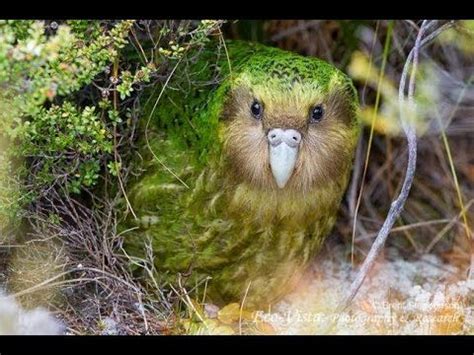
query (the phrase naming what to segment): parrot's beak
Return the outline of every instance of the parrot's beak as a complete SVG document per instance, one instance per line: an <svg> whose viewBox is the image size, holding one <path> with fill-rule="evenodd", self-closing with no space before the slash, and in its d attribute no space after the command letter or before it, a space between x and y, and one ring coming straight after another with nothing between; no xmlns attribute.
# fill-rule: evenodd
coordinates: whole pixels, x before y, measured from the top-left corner
<svg viewBox="0 0 474 355"><path fill-rule="evenodd" d="M284 188L293 173L297 159L301 138L301 134L297 131L293 129L289 129L285 130L277 128L269 131L267 135L267 138L269 142L269 157L272 173L279 188Z"/></svg>

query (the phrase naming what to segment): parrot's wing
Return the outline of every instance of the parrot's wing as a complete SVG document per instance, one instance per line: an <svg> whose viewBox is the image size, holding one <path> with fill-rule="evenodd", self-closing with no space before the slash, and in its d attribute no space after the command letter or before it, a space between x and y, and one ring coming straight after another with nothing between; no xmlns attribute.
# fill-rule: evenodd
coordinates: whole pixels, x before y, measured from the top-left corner
<svg viewBox="0 0 474 355"><path fill-rule="evenodd" d="M127 185L127 194L133 213L127 213L126 222L121 224L127 254L144 258L152 257L157 268L170 274L185 273L192 265L203 268L219 267L227 261L228 257L219 258L216 249L220 249L214 241L237 226L226 218L220 219L219 205L215 214L202 207L218 198L220 182L214 182L210 188L201 186L203 181L212 182L206 174L214 175L211 166L221 155L217 137L220 111L226 96L226 85L220 85L229 75L229 64L226 49L213 44L196 55L190 55L191 60L183 60L166 88L157 84L150 94L150 99L144 109L144 118L141 122L138 154L133 171L136 176ZM255 50L253 46L229 43L227 48L235 71L238 64L243 61Z"/></svg>
<svg viewBox="0 0 474 355"><path fill-rule="evenodd" d="M124 202L123 208L128 210L124 221L121 225L120 233L123 233L125 249L130 256L144 258L153 255L164 260L173 249L178 254L186 254L185 249L189 248L188 244L180 240L184 234L187 223L183 215L186 209L187 197L190 193L197 173L193 157L189 149L184 148L181 141L174 139L173 135L167 130L161 129L153 123L141 129L136 156L133 160L132 170L134 175L127 184L126 193L129 203L128 209Z"/></svg>

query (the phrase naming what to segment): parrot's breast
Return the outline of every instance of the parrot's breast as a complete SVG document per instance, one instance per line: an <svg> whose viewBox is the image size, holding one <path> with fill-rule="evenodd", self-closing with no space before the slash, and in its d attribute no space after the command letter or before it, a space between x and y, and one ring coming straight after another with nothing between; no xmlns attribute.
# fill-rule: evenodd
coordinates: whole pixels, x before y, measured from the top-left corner
<svg viewBox="0 0 474 355"><path fill-rule="evenodd" d="M199 209L192 209L205 215L202 233L195 241L197 253L191 268L198 274L213 278L208 282L207 289L210 298L227 302L245 299L246 304L255 306L274 302L290 291L296 285L333 226L343 191L340 186L347 181L332 182L323 188L299 194L292 191L270 190L266 191L256 190L244 184L228 187L221 180L220 184L210 176L208 184L203 184L201 188L209 192L213 186L219 186L214 193L208 194L204 201L199 201Z"/></svg>
<svg viewBox="0 0 474 355"><path fill-rule="evenodd" d="M207 299L219 304L245 300L246 305L253 307L267 305L276 301L295 287L312 259L333 227L349 172L338 180L334 180L319 188L302 193L282 190L259 190L245 184L236 184L226 178L217 167L205 169L196 179L192 189L187 189L177 184L170 184L172 177L164 178L164 174L152 173L141 178L132 188L130 198L138 216L138 229L128 232L124 247L133 255L146 255L145 249L152 248L158 279L174 285L179 279L182 286L197 290L197 297L202 298L205 289ZM152 242L150 246L144 247L146 241Z"/></svg>

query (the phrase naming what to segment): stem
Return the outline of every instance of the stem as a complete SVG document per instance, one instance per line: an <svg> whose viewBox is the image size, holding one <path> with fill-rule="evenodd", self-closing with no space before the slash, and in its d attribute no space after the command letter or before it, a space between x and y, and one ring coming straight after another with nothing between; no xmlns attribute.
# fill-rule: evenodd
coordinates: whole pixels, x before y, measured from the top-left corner
<svg viewBox="0 0 474 355"><path fill-rule="evenodd" d="M405 178L399 195L396 200L392 202L390 209L384 222L364 262L350 288L349 294L338 307L339 312L345 310L350 304L357 294L368 274L373 267L377 258L381 252L393 225L400 214L408 197L413 181L416 167L417 149L417 141L416 132L413 124L407 119L406 110L408 105L408 115L415 112L414 92L415 88L415 76L417 68L420 48L439 33L439 29L428 36L422 42L422 38L425 31L433 26L435 21L428 22L424 20L417 36L414 47L409 54L404 66L399 87L399 96L400 118L404 132L406 136L408 145L408 160ZM413 61L408 90L408 102L406 106L405 102L405 90L407 74L412 61Z"/></svg>

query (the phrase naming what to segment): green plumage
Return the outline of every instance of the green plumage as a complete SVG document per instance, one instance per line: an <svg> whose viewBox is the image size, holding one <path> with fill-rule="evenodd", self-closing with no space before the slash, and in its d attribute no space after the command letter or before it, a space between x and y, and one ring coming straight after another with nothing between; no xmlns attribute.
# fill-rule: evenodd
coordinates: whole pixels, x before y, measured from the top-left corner
<svg viewBox="0 0 474 355"><path fill-rule="evenodd" d="M242 42L227 42L225 47L205 49L180 63L166 89L157 87L148 106L147 126L141 128L136 169L140 174L128 185L127 194L138 220L129 215L121 226L122 230L139 227L125 233L125 248L129 254L144 257L147 241L152 247L155 267L159 281L176 285L178 280L189 290L195 286L215 303L241 300L246 294L246 305L261 306L277 300L293 287L331 229L350 174L353 153L359 131L355 93L350 80L333 66L315 58L307 58L274 48ZM290 96L290 102L310 102L315 97L324 101L330 92L340 92L348 103L344 108L349 121L338 118L326 128L322 125L315 134L325 134L326 138L321 143L321 155L328 158L313 167L314 174L319 174L312 184L300 189L296 185L282 189L256 183L245 175L233 161L226 145L239 145L238 139L227 143L235 120L230 118L239 115L242 100L233 92L240 86L265 97L269 113ZM333 107L340 109L332 101L328 104L329 118ZM306 107L301 112L306 115Z"/></svg>

